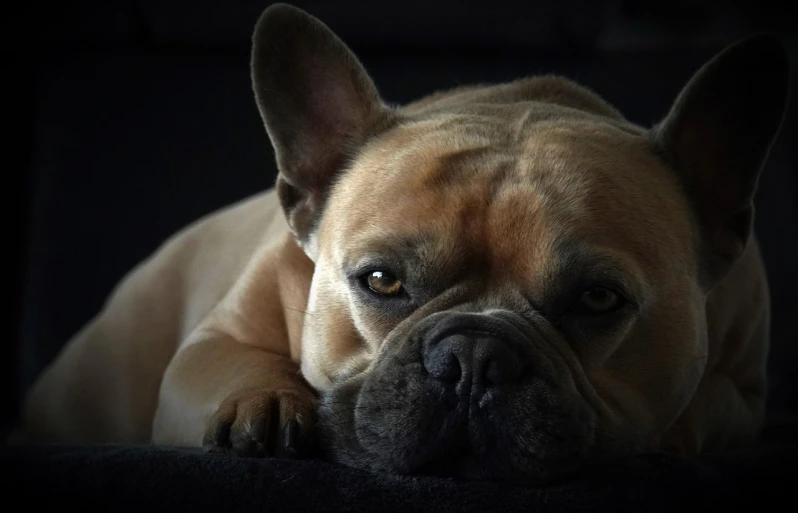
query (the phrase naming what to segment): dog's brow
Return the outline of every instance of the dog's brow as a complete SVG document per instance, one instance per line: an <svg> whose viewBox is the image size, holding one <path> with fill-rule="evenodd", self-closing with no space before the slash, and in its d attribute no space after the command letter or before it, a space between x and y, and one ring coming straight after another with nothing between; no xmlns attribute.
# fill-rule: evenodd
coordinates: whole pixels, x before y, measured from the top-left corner
<svg viewBox="0 0 798 513"><path fill-rule="evenodd" d="M639 271L631 262L616 255L612 255L598 248L581 242L569 241L558 245L558 252L557 261L551 281L557 293L563 288L573 287L583 283L603 282L616 284L624 289L624 293L639 298L642 294Z"/></svg>
<svg viewBox="0 0 798 513"><path fill-rule="evenodd" d="M356 272L369 265L390 265L395 268L399 268L409 265L418 265L425 262L427 249L434 242L434 238L420 234L409 236L386 235L378 240L371 240L365 247L369 249L367 253L356 253L347 256L344 263L344 271L348 273Z"/></svg>

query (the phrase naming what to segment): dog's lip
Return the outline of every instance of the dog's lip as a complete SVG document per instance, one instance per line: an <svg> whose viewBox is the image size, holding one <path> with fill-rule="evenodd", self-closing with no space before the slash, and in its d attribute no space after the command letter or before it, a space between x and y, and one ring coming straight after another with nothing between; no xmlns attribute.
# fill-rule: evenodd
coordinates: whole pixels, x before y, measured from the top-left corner
<svg viewBox="0 0 798 513"><path fill-rule="evenodd" d="M541 345L538 350L552 349L548 355L550 359L556 359L568 372L583 403L587 405L598 418L619 418L619 410L611 399L604 398L593 385L580 361L576 356L557 343ZM534 338L542 340L549 340L550 336L537 323L528 321L525 317L514 311L502 309L492 309L484 312L485 315L489 315L502 320L507 324L523 334L524 328L535 335L531 336L525 335L527 340ZM539 316L539 313L533 311L533 315Z"/></svg>
<svg viewBox="0 0 798 513"><path fill-rule="evenodd" d="M545 482L564 471L568 471L575 462L570 459L545 461L539 459L541 454L525 453L525 465L517 466L512 458L508 459L496 453L494 442L488 439L484 444L471 438L472 428L471 423L467 420L463 422L457 422L455 428L440 441L444 443L425 444L425 449L418 447L419 451L409 458L396 461L390 455L390 451L377 450L358 436L350 437L355 446L349 448L343 447L344 452L361 453L357 457L363 465L370 466L365 460L380 460L383 468L401 475L425 475L449 478L488 480L494 479ZM346 411L339 411L336 417L340 423L340 414L347 415L356 433L358 421L354 418L357 407L346 407L351 401L341 403L332 397L327 397L326 406L336 409L343 406ZM356 386L358 399L354 402L359 403L361 388ZM584 450L591 450L586 445Z"/></svg>

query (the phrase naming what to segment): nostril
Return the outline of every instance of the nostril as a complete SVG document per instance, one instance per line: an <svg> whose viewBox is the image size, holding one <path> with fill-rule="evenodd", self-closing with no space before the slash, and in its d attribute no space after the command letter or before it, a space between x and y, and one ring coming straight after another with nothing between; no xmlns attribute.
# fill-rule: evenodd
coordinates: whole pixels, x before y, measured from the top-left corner
<svg viewBox="0 0 798 513"><path fill-rule="evenodd" d="M460 360L450 346L446 345L434 348L430 356L423 361L428 373L435 378L445 381L455 382L459 381L463 371L460 365Z"/></svg>
<svg viewBox="0 0 798 513"><path fill-rule="evenodd" d="M454 335L432 342L427 345L424 357L424 366L429 374L436 379L451 383L458 383L468 371L466 367L470 364L472 349L470 342L467 338L460 335Z"/></svg>
<svg viewBox="0 0 798 513"><path fill-rule="evenodd" d="M510 361L504 361L500 358L491 358L486 364L483 374L486 385L494 385L511 381L518 377L520 367L516 362Z"/></svg>
<svg viewBox="0 0 798 513"><path fill-rule="evenodd" d="M475 342L476 348L474 355L474 379L482 382L485 386L490 386L513 381L518 378L520 371L520 363L516 355L508 348L506 343L494 338L487 337L479 339Z"/></svg>
<svg viewBox="0 0 798 513"><path fill-rule="evenodd" d="M458 358L454 353L449 353L447 357L448 360L439 373L438 378L451 382L455 382L459 381L462 374L462 369Z"/></svg>
<svg viewBox="0 0 798 513"><path fill-rule="evenodd" d="M485 383L487 385L492 385L497 383L501 381L501 375L498 363L494 359L490 359L486 364L484 375Z"/></svg>

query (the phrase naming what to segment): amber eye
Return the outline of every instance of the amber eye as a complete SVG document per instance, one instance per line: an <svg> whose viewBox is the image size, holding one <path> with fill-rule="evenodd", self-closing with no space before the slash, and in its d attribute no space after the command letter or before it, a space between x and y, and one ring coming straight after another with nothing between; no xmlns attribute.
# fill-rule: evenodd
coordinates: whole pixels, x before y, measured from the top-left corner
<svg viewBox="0 0 798 513"><path fill-rule="evenodd" d="M399 294L403 290L402 283L394 276L389 273L381 271L374 271L369 273L366 280L369 288L373 291L381 295L388 296L394 296Z"/></svg>
<svg viewBox="0 0 798 513"><path fill-rule="evenodd" d="M584 312L597 314L606 313L615 309L620 304L620 299L617 293L607 288L592 288L584 292L579 299L579 305Z"/></svg>

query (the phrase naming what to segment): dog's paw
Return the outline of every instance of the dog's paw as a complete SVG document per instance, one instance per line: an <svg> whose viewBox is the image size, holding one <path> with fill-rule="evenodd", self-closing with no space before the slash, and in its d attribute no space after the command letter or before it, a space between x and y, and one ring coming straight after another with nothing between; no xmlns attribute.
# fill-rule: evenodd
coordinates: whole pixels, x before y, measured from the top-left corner
<svg viewBox="0 0 798 513"><path fill-rule="evenodd" d="M208 422L203 441L203 448L209 452L221 452L246 457L264 457L295 458L303 456L309 448L313 433L316 399L308 392L296 390L250 389L234 394L223 401L216 412Z"/></svg>

